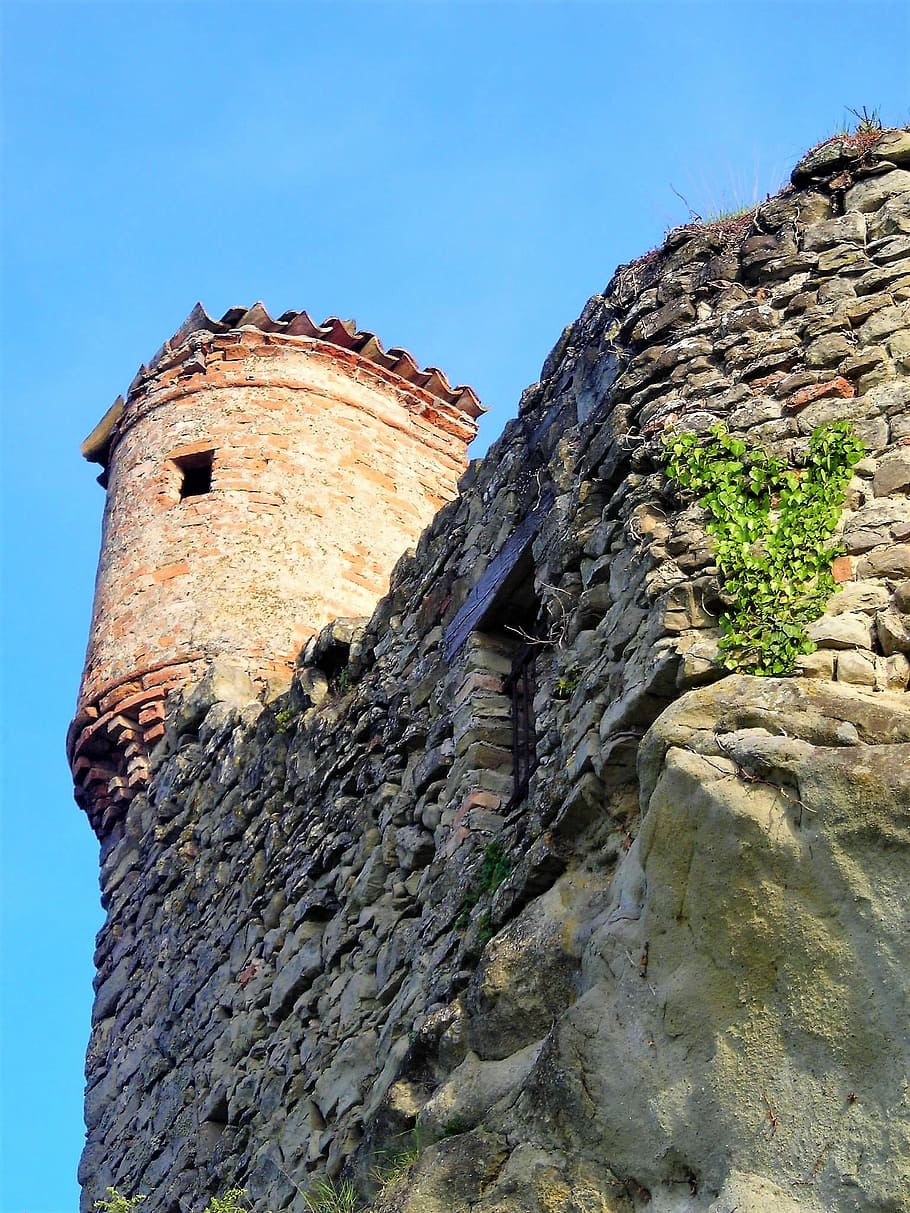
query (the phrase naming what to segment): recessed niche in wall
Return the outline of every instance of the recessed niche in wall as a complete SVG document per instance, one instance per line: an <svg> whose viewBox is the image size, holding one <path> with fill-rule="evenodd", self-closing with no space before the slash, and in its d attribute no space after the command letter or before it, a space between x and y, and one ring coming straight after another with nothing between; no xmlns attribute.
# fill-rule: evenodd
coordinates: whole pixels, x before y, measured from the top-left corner
<svg viewBox="0 0 910 1213"><path fill-rule="evenodd" d="M507 809L525 799L531 777L537 766L536 737L533 704L536 688L536 660L543 641L538 639L540 606L535 589L535 572L531 544L529 540L498 585L492 588L478 627L470 634L469 643L473 668L487 673L489 681L473 706L478 720L491 730L489 740L494 747L503 744L500 735L504 715L509 724L512 790ZM504 767L497 761L498 770Z"/></svg>

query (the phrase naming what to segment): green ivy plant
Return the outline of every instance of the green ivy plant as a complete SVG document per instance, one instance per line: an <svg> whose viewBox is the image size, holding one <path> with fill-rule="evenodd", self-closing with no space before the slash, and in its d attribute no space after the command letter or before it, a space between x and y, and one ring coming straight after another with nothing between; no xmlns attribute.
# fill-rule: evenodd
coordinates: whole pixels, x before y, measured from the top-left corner
<svg viewBox="0 0 910 1213"><path fill-rule="evenodd" d="M792 468L729 433L721 424L714 427L707 436L673 430L662 438L662 457L668 477L703 506L708 514L707 531L713 536L716 558L729 608L720 618L723 635L718 646L725 668L757 675L785 675L793 672L799 656L815 651L806 626L821 616L832 593L837 589L831 570L832 561L843 549L830 541L838 523L853 467L863 456L866 449L845 420L821 425L812 434L802 467Z"/></svg>

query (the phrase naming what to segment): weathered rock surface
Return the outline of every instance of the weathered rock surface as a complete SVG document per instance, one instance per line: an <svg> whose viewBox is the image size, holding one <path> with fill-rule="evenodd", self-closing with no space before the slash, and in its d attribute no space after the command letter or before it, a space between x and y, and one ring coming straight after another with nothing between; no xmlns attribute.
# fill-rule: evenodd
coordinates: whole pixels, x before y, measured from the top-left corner
<svg viewBox="0 0 910 1213"><path fill-rule="evenodd" d="M565 332L501 438L395 572L388 594L366 624L336 624L306 650L291 693L266 706L251 700L243 679L223 671L173 705L148 786L104 840L101 882L109 919L97 947L97 998L89 1057L83 1213L108 1185L148 1196L147 1213L197 1213L209 1195L242 1185L256 1211L300 1208L298 1189L343 1173L378 1213L744 1213L897 1213L910 1207L907 1010L910 812L910 569L905 462L910 420L907 314L910 286L904 132L887 132L881 155L838 141L803 160L790 189L735 227L682 228L643 261L623 268ZM732 431L796 463L817 423L848 417L868 447L849 489L836 576L844 587L814 628L820 646L789 680L727 675L716 662L723 596L702 512L672 495L654 457L666 424L703 431L722 418ZM514 702L504 683L531 635L534 679ZM511 736L516 720L536 763L517 787Z"/></svg>
<svg viewBox="0 0 910 1213"><path fill-rule="evenodd" d="M641 747L640 780L644 814L638 836L617 869L599 910L588 880L562 878L566 929L584 939L574 1004L557 1016L535 1053L534 1067L484 1116L485 1124L537 1164L506 1169L475 1202L453 1183L450 1206L480 1211L549 1208L537 1189L543 1171L567 1208L686 1210L791 1210L900 1210L910 1191L910 1042L905 1031L910 965L905 876L910 853L910 709L904 696L873 696L834 686L733 677L686 695L659 717ZM401 1210L423 1210L423 1174L441 1184L446 1168L428 1151ZM544 954L528 943L524 962L546 987ZM461 1074L468 1091L480 1064L476 1058L451 1074L454 1092ZM484 1013L467 999L469 1022ZM568 1172L585 1173L578 1190Z"/></svg>
<svg viewBox="0 0 910 1213"><path fill-rule="evenodd" d="M910 715L904 698L867 697L845 689L732 678L689 694L658 718L643 746L640 771L645 813L638 838L614 878L613 895L584 953L584 989L576 1005L557 1022L517 1112L542 1143L588 1152L651 1191L654 1208L711 1208L733 1184L760 1209L779 1207L761 1193L780 1186L779 1208L901 1209L910 1191L910 1057L905 1008L910 986L905 873L910 843ZM681 1206L673 1184L689 1182L692 1198Z"/></svg>

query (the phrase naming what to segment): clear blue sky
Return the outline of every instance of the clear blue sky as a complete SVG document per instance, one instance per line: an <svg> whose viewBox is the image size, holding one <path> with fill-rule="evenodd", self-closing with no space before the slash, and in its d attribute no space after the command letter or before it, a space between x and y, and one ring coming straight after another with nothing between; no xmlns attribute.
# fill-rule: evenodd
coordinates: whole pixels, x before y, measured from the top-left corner
<svg viewBox="0 0 910 1213"><path fill-rule="evenodd" d="M644 252L687 216L674 188L701 214L757 200L779 185L800 153L844 124L847 107L877 107L892 124L910 122L910 34L906 3L617 2L207 3L7 3L3 4L3 526L2 1143L0 1213L63 1213L76 1207L75 1169L82 1142L82 1057L89 1028L93 938L99 924L96 841L73 803L62 749L85 648L103 496L78 444L137 370L200 298L213 313L261 298L275 315L288 308L350 317L477 389L490 408L481 448L499 431L564 326L622 262Z"/></svg>

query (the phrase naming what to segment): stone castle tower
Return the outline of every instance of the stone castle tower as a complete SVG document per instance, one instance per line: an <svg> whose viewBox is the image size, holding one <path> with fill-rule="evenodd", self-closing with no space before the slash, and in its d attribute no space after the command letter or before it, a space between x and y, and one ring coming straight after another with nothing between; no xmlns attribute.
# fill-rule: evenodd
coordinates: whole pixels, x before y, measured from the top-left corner
<svg viewBox="0 0 910 1213"><path fill-rule="evenodd" d="M317 326L305 312L288 312L275 320L258 304L211 319L199 304L104 416L81 447L86 459L100 464L107 497L88 651L68 748L77 799L100 834L147 779L149 749L163 732L164 698L216 656L234 659L261 682L285 678L304 642L331 619L368 613L386 588L392 566L456 489L481 408L470 387L452 387L436 368L421 370L406 350L384 349L375 335L335 318Z"/></svg>
<svg viewBox="0 0 910 1213"><path fill-rule="evenodd" d="M420 513L451 488L477 408L472 396L415 377L411 364L338 326L231 313L218 325L197 313L86 446L108 467L110 500L92 646L72 747L81 795L102 835L100 881L107 922L99 934L85 1105L82 1213L114 1188L146 1213L198 1213L238 1188L252 1213L322 1207L352 1184L362 1213L898 1213L910 1209L910 930L910 130L864 131L814 147L794 169L789 186L745 215L674 229L660 248L621 268L564 331L505 429L392 573L388 589L363 627L344 625L305 647L287 693L264 701L246 678L195 677L194 663L221 654L266 678L330 612L354 613L383 581L377 566L411 541ZM794 584L773 565L746 590L722 575L708 516L667 477L664 435L707 435L720 423L745 456L723 476L787 467L788 487L812 500L817 443L840 432L864 443L842 498L823 492L839 554L792 525ZM766 652L798 632L800 655L785 677L733 671L720 645L732 603ZM801 634L792 600L824 572L841 586ZM194 680L150 753L147 789L142 749L161 732L161 687ZM781 540L770 497L762 496L755 551ZM773 622L760 604L780 584Z"/></svg>

